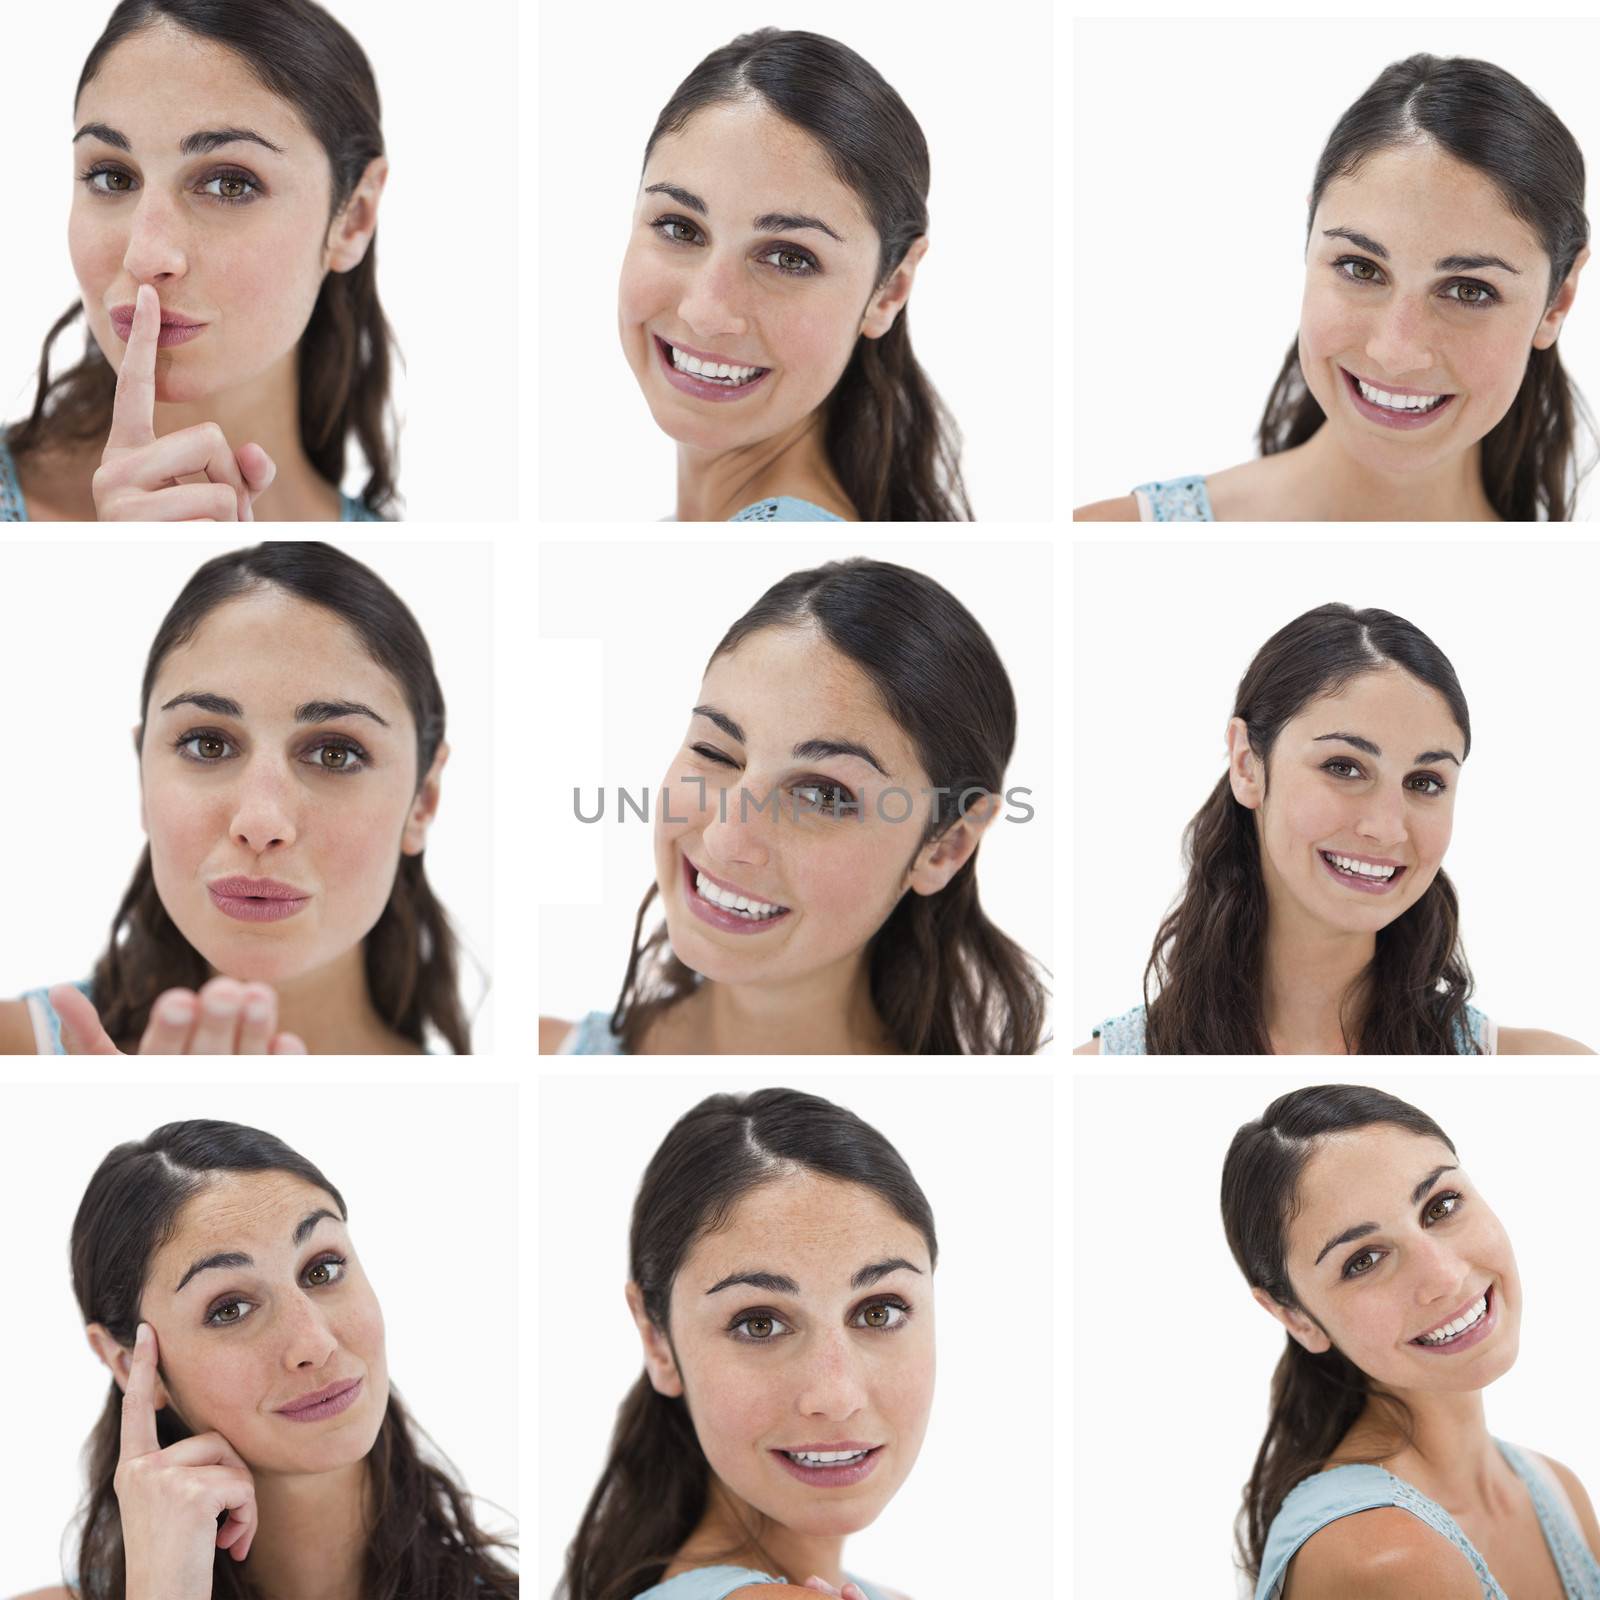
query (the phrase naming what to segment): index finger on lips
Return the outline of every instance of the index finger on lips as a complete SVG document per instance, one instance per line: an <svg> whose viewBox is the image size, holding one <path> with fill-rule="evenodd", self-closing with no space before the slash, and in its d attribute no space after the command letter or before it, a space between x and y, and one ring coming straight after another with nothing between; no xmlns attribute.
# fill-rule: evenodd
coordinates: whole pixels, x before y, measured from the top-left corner
<svg viewBox="0 0 1600 1600"><path fill-rule="evenodd" d="M150 285L140 285L136 293L135 314L118 376L107 449L137 448L154 441L155 367L160 328L160 304L158 292Z"/></svg>
<svg viewBox="0 0 1600 1600"><path fill-rule="evenodd" d="M141 1323L138 1329L122 1405L121 1438L121 1460L127 1460L159 1450L154 1400L157 1359L155 1331L147 1323Z"/></svg>

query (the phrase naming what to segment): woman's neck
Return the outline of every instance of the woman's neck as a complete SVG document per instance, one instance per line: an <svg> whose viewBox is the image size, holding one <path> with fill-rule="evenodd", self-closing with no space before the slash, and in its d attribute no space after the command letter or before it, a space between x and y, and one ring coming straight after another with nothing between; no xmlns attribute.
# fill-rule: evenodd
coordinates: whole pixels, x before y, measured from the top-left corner
<svg viewBox="0 0 1600 1600"><path fill-rule="evenodd" d="M1456 1393L1398 1393L1409 1415L1404 1432L1390 1407L1373 1398L1339 1446L1335 1459L1379 1458L1390 1471L1456 1511L1493 1507L1508 1480L1515 1477L1487 1429L1481 1389Z"/></svg>
<svg viewBox="0 0 1600 1600"><path fill-rule="evenodd" d="M155 409L155 432L160 438L203 422L216 422L233 450L254 442L267 452L278 470L272 484L254 503L255 520L325 520L338 517L339 491L318 474L305 453L300 426L297 351L290 351L268 370L246 384L186 405L158 404Z"/></svg>
<svg viewBox="0 0 1600 1600"><path fill-rule="evenodd" d="M824 440L825 412L820 409L781 434L733 450L711 452L680 444L678 448L677 521L726 521L747 505L782 493L807 498L844 517L852 508L828 461Z"/></svg>
<svg viewBox="0 0 1600 1600"><path fill-rule="evenodd" d="M1360 1025L1360 1017L1351 1013L1349 1000L1373 961L1376 943L1374 934L1336 931L1275 904L1269 887L1268 931L1263 969L1263 1020L1274 1054L1347 1054L1345 1023Z"/></svg>
<svg viewBox="0 0 1600 1600"><path fill-rule="evenodd" d="M1282 456L1296 479L1297 520L1334 521L1472 521L1499 520L1484 490L1481 465L1481 442L1423 472L1385 473L1366 467L1344 450L1333 428L1325 424L1305 443Z"/></svg>
<svg viewBox="0 0 1600 1600"><path fill-rule="evenodd" d="M367 1459L327 1474L285 1476L258 1472L254 1477L259 1524L246 1565L253 1587L268 1600L361 1600L366 1552L370 1532L373 1495Z"/></svg>
<svg viewBox="0 0 1600 1600"><path fill-rule="evenodd" d="M699 1047L694 1054L849 1054L892 1053L895 1047L873 1003L865 957L859 953L791 983L734 985L706 980L674 1010L682 1012L680 1022L692 1030Z"/></svg>
<svg viewBox="0 0 1600 1600"><path fill-rule="evenodd" d="M754 1511L713 1476L705 1515L668 1570L668 1575L710 1564L740 1566L787 1579L791 1585L800 1586L813 1576L821 1577L836 1590L843 1588L843 1536L803 1534L772 1522Z"/></svg>
<svg viewBox="0 0 1600 1600"><path fill-rule="evenodd" d="M297 978L272 982L279 1001L278 1030L299 1035L310 1054L391 1054L414 1049L385 1024L374 1007L367 984L364 945L359 944L334 961Z"/></svg>

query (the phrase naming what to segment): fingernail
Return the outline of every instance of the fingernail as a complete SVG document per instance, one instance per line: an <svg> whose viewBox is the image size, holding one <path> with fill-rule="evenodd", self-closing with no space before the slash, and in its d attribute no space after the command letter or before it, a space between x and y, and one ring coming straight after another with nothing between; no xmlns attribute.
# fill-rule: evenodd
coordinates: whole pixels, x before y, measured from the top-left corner
<svg viewBox="0 0 1600 1600"><path fill-rule="evenodd" d="M146 1345L149 1341L149 1325L141 1321L137 1327L135 1343L136 1347Z"/></svg>
<svg viewBox="0 0 1600 1600"><path fill-rule="evenodd" d="M269 1003L261 999L252 999L245 1008L245 1015L247 1020L254 1023L263 1023L267 1021L270 1015L270 1008Z"/></svg>
<svg viewBox="0 0 1600 1600"><path fill-rule="evenodd" d="M161 1009L162 1020L174 1024L182 1024L192 1020L192 1003L184 996L173 996L163 1002Z"/></svg>

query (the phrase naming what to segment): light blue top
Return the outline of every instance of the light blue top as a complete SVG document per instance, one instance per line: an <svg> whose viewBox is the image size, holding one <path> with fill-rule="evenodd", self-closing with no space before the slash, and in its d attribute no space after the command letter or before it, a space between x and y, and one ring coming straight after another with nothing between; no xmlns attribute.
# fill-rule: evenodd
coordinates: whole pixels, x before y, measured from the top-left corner
<svg viewBox="0 0 1600 1600"><path fill-rule="evenodd" d="M720 1566L694 1570L677 1576L640 1593L634 1600L722 1600L742 1587L756 1584L775 1585L786 1583L791 1580L748 1569ZM847 1575L847 1581L857 1584L870 1600L887 1600L885 1593L862 1580Z"/></svg>
<svg viewBox="0 0 1600 1600"><path fill-rule="evenodd" d="M26 522L29 518L15 463L4 437L0 434L0 522ZM341 493L341 521L380 521L385 520L369 510L364 503Z"/></svg>
<svg viewBox="0 0 1600 1600"><path fill-rule="evenodd" d="M745 507L728 520L735 522L811 521L828 521L841 522L843 519L806 500L789 496L780 496L762 500Z"/></svg>
<svg viewBox="0 0 1600 1600"><path fill-rule="evenodd" d="M1269 1530L1255 1600L1278 1600L1287 1567L1307 1538L1342 1517L1377 1508L1396 1507L1408 1511L1457 1547L1474 1568L1485 1600L1507 1600L1507 1596L1460 1527L1443 1507L1380 1466L1349 1464L1318 1473L1302 1481L1287 1495ZM1543 1462L1498 1439L1496 1445L1528 1490L1543 1533L1562 1582L1566 1600L1600 1600L1600 1564L1588 1548L1559 1481Z"/></svg>
<svg viewBox="0 0 1600 1600"><path fill-rule="evenodd" d="M588 1014L577 1023L557 1049L556 1054L625 1054L622 1040L610 1032L610 1012L595 1011Z"/></svg>
<svg viewBox="0 0 1600 1600"><path fill-rule="evenodd" d="M1107 1021L1094 1031L1093 1037L1100 1039L1100 1055L1147 1055L1145 1031L1145 1007L1141 1005ZM1460 1055L1497 1054L1497 1025L1473 1006L1465 1007L1465 1028L1458 1032L1455 1053Z"/></svg>
<svg viewBox="0 0 1600 1600"><path fill-rule="evenodd" d="M1139 510L1141 521L1156 522L1197 521L1210 522L1215 520L1203 476L1191 476L1142 484L1133 490Z"/></svg>

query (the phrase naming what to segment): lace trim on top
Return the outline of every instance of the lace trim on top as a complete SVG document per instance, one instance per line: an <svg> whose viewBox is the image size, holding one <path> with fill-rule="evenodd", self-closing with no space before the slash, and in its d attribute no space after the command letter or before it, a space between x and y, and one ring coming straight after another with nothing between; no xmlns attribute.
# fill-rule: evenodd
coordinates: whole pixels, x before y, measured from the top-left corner
<svg viewBox="0 0 1600 1600"><path fill-rule="evenodd" d="M1146 1055L1145 1007L1140 1005L1121 1015L1108 1020L1095 1030L1093 1037L1100 1039L1100 1055ZM1458 1029L1455 1054L1461 1055L1496 1054L1498 1030L1496 1024L1475 1007L1468 1005L1465 1009L1465 1026Z"/></svg>
<svg viewBox="0 0 1600 1600"><path fill-rule="evenodd" d="M29 520L16 466L4 437L0 434L0 522L23 522Z"/></svg>
<svg viewBox="0 0 1600 1600"><path fill-rule="evenodd" d="M1170 480L1153 482L1137 486L1133 491L1139 506L1141 521L1167 522L1194 521L1210 522L1215 520L1203 476L1189 476Z"/></svg>
<svg viewBox="0 0 1600 1600"><path fill-rule="evenodd" d="M556 1054L591 1054L600 1055L625 1053L622 1040L610 1032L610 1012L595 1011L584 1016L558 1047Z"/></svg>
<svg viewBox="0 0 1600 1600"><path fill-rule="evenodd" d="M728 520L735 522L806 521L843 521L839 517L808 501L792 496L780 496L762 500L744 508Z"/></svg>

